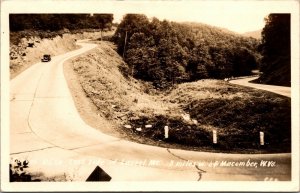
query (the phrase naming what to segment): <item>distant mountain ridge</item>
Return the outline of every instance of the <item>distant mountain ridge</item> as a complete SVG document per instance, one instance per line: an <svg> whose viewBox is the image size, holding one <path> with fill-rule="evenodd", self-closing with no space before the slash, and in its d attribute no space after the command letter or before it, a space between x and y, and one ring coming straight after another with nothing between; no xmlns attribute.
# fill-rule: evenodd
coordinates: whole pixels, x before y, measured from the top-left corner
<svg viewBox="0 0 300 193"><path fill-rule="evenodd" d="M215 30L221 32L228 34L230 34L238 36L242 36L243 35L234 31L232 31L226 28L221 27L208 24L199 22L179 22L179 23L188 25L193 26L200 26L207 27L207 28Z"/></svg>
<svg viewBox="0 0 300 193"><path fill-rule="evenodd" d="M242 35L248 37L252 37L256 39L261 39L261 35L262 29L254 31L252 31L243 33Z"/></svg>

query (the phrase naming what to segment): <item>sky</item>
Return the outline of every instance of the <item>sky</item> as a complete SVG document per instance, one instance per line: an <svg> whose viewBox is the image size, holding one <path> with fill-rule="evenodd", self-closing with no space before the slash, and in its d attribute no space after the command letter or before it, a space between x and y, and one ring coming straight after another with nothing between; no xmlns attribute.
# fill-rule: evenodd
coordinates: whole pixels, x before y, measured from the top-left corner
<svg viewBox="0 0 300 193"><path fill-rule="evenodd" d="M170 21L174 21L183 22L183 21L198 22L224 28L238 33L242 33L259 30L263 28L265 24L264 19L269 13L292 13L296 15L299 14L297 10L298 0L100 0L45 0L41 1L31 0L8 0L4 1L9 9L3 10L5 11L17 13L45 13L49 12L56 13L114 13L115 22L120 22L124 14L129 13L142 13L149 17L147 18L156 17L161 20L166 19Z"/></svg>
<svg viewBox="0 0 300 193"><path fill-rule="evenodd" d="M156 1L148 2L131 1L131 3L120 3L119 7L113 11L115 20L114 21L119 23L125 13L140 13L144 14L149 18L154 17L154 16L161 20L166 19L168 20L182 22L187 21L198 22L220 27L225 28L238 33L243 33L251 31L255 31L263 28L265 24L264 19L269 13L280 10L278 6L271 6L262 1L221 1L216 0L206 1Z"/></svg>

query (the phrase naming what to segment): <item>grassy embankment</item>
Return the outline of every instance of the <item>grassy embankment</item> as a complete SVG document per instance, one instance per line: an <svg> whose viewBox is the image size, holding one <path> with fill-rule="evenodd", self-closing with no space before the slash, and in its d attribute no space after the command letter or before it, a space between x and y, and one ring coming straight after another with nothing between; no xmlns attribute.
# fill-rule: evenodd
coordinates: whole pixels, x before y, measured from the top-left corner
<svg viewBox="0 0 300 193"><path fill-rule="evenodd" d="M218 152L249 153L291 152L291 102L290 98L259 90L238 86L219 80L202 80L195 82L180 84L167 91L157 91L148 84L125 76L120 71L126 71L126 65L116 52L113 44L109 42L98 42L99 47L71 61L86 94L98 108L98 113L114 124L122 128L133 141L167 147ZM212 130L218 131L218 145L212 145ZM265 132L265 144L262 148L259 144L259 131ZM170 126L169 139L164 139L164 125ZM145 124L150 124L153 128L145 128ZM131 125L133 128L125 128L124 125ZM141 132L135 129L141 127Z"/></svg>

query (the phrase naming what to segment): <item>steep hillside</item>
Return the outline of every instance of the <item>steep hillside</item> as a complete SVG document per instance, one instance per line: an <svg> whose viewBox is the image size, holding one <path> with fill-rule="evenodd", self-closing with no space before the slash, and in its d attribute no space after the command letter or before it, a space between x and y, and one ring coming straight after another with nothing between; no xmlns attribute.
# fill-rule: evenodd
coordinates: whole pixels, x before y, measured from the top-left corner
<svg viewBox="0 0 300 193"><path fill-rule="evenodd" d="M161 101L156 101L156 97L145 93L146 90L152 90L151 86L142 83L130 77L123 76L122 72L126 71L126 65L120 56L115 52L113 43L108 42L98 42L99 46L94 51L76 59L72 60L72 64L76 73L79 74L79 79L83 88L86 93L92 100L98 108L102 116L109 120L115 121L119 124L123 125L127 123L129 117L134 117L137 115L142 115L145 110L145 113L148 107L151 112L162 114L166 114L166 108Z"/></svg>
<svg viewBox="0 0 300 193"><path fill-rule="evenodd" d="M37 37L23 38L18 45L10 44L10 70L11 78L13 78L25 69L31 65L35 63L40 61L44 53L45 54L49 54L53 56L64 53L71 50L76 49L75 41L73 37L66 35L62 37L58 36L51 39L42 39Z"/></svg>
<svg viewBox="0 0 300 193"><path fill-rule="evenodd" d="M95 119L94 122L108 121L114 131L99 126L98 129L108 133L125 133L126 138L137 142L168 147L212 151L221 151L245 153L262 152L290 152L290 136L291 128L290 99L274 94L258 90L241 87L219 80L203 80L178 85L169 90L161 91L154 89L149 83L134 79L127 74L131 72L116 51L116 47L110 42L97 42L98 47L90 52L70 61L69 65L72 66L82 87L84 95L90 99L92 104L96 107L94 111L86 111L87 114L96 114L99 120ZM266 144L264 148L259 147L259 131L265 132ZM219 141L218 147L212 144L212 130L218 131ZM164 139L164 126L170 126L169 139ZM76 93L73 99L78 100Z"/></svg>
<svg viewBox="0 0 300 193"><path fill-rule="evenodd" d="M103 36L113 33L113 31L102 33L98 30L89 32L80 32L71 34L69 31L53 32L35 31L25 30L27 31L11 32L10 35L10 78L13 78L24 70L29 67L33 64L41 61L42 56L45 54L49 54L53 56L61 54L77 48L76 44L76 40L83 39L97 39Z"/></svg>

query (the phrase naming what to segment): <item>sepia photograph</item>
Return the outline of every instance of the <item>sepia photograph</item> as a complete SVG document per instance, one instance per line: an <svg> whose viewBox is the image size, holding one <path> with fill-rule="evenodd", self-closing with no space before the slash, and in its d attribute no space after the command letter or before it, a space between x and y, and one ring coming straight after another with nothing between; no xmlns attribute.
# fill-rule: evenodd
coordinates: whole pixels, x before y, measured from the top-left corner
<svg viewBox="0 0 300 193"><path fill-rule="evenodd" d="M50 191L299 191L299 2L291 0L283 1L252 0L244 1L149 1L68 1L64 0L33 2L1 0L1 192Z"/></svg>

